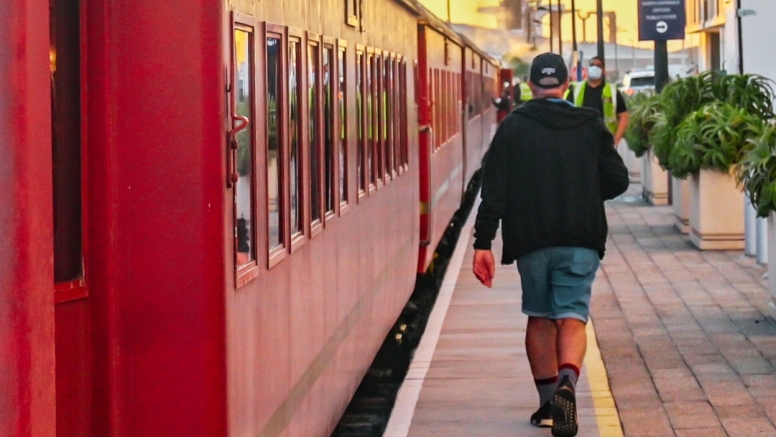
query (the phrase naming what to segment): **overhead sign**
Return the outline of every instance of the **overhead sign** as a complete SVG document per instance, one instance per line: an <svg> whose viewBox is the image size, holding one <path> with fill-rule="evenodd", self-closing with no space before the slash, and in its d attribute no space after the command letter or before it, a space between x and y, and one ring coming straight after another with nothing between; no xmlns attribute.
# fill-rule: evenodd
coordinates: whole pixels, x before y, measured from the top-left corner
<svg viewBox="0 0 776 437"><path fill-rule="evenodd" d="M642 41L664 41L685 38L686 15L685 0L638 0L639 10L639 39Z"/></svg>

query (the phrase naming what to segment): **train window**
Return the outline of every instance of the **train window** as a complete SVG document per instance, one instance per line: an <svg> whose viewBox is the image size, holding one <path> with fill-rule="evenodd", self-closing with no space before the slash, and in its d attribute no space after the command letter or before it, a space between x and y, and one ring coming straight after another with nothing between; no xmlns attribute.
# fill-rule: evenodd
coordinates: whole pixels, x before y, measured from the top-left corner
<svg viewBox="0 0 776 437"><path fill-rule="evenodd" d="M365 132L366 114L366 101L364 72L366 64L366 56L363 51L357 50L356 63L356 89L358 134L357 161L358 188L359 196L363 195L366 191L367 180L365 160L366 156L366 136Z"/></svg>
<svg viewBox="0 0 776 437"><path fill-rule="evenodd" d="M362 0L345 0L346 4L346 23L351 26L359 28L363 27L362 26Z"/></svg>
<svg viewBox="0 0 776 437"><path fill-rule="evenodd" d="M370 191L375 188L377 180L376 164L373 151L376 140L376 130L375 115L376 111L375 102L375 88L376 84L374 78L374 69L375 61L373 53L367 53L366 78L366 88L365 92L366 96L367 118L367 134L368 142L365 148L366 154L366 163L365 165Z"/></svg>
<svg viewBox="0 0 776 437"><path fill-rule="evenodd" d="M301 64L301 40L297 38L289 38L288 69L288 118L289 150L289 174L290 202L289 206L290 214L290 231L292 240L298 239L303 233L303 209L302 158L301 153L302 149L300 92Z"/></svg>
<svg viewBox="0 0 776 437"><path fill-rule="evenodd" d="M53 180L54 268L55 302L59 303L87 296L84 280L83 259L82 183L81 172L82 143L81 120L81 95L80 18L78 1L52 1L50 20L50 68Z"/></svg>
<svg viewBox="0 0 776 437"><path fill-rule="evenodd" d="M396 121L396 94L395 71L395 58L392 56L389 60L386 69L386 74L388 78L387 82L389 91L387 96L388 106L386 113L388 118L387 122L388 142L388 158L390 173L395 176L397 172L396 145L396 135L395 131Z"/></svg>
<svg viewBox="0 0 776 437"><path fill-rule="evenodd" d="M235 187L234 213L236 245L236 264L238 268L251 264L256 260L254 206L255 193L254 191L255 171L253 128L254 113L253 106L254 91L253 76L253 35L250 28L239 27L234 30L234 64L236 68L234 75L234 110L238 118L245 122L235 135L233 139L237 142L236 161L236 170L238 177ZM239 120L234 120L235 124L239 124Z"/></svg>
<svg viewBox="0 0 776 437"><path fill-rule="evenodd" d="M338 48L338 64L337 72L339 77L338 86L338 101L337 103L340 117L338 154L339 158L339 189L340 211L342 212L349 200L348 195L348 153L347 140L349 136L347 119L348 119L347 101L348 85L347 87L346 48L340 41Z"/></svg>
<svg viewBox="0 0 776 437"><path fill-rule="evenodd" d="M307 46L307 78L308 118L307 122L310 170L310 221L313 227L322 224L321 173L321 127L320 123L321 105L321 94L319 90L320 80L320 46L318 42L310 41Z"/></svg>
<svg viewBox="0 0 776 437"><path fill-rule="evenodd" d="M400 138L403 158L402 159L402 163L405 167L405 171L409 169L409 122L407 110L408 106L408 96L407 65L406 61L402 61L399 72L400 90L401 94L400 99L400 123L399 123L401 131Z"/></svg>
<svg viewBox="0 0 776 437"><path fill-rule="evenodd" d="M267 48L266 72L267 88L267 156L266 163L268 199L268 248L270 253L284 247L284 223L283 218L284 192L281 173L284 166L284 155L280 140L281 124L281 109L282 101L281 97L282 75L282 40L280 35L268 35L266 40Z"/></svg>
<svg viewBox="0 0 776 437"><path fill-rule="evenodd" d="M383 70L384 58L378 54L375 57L374 72L373 76L375 83L374 91L375 113L374 111L375 118L374 122L375 130L375 149L374 147L375 170L378 183L382 183L386 172L385 171L384 151L385 147L384 134L384 117L385 113L384 98L384 81Z"/></svg>
<svg viewBox="0 0 776 437"><path fill-rule="evenodd" d="M333 102L334 80L334 50L333 46L329 44L324 45L322 60L322 72L321 77L323 88L322 96L323 100L324 134L323 160L324 166L324 210L327 215L335 213L335 196L336 192L335 175L336 171L335 166L335 145L334 132L336 131Z"/></svg>

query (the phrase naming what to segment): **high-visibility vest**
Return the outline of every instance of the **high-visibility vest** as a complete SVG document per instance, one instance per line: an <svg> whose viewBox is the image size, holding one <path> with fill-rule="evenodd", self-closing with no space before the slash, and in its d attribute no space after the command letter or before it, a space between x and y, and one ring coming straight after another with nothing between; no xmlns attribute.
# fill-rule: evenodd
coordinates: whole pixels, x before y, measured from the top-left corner
<svg viewBox="0 0 776 437"><path fill-rule="evenodd" d="M616 99L617 93L616 84L612 83L606 83L602 93L604 122L612 133L616 133L618 125L618 121L616 111ZM581 107L584 101L584 96L587 85L587 80L574 85L574 102L576 106Z"/></svg>
<svg viewBox="0 0 776 437"><path fill-rule="evenodd" d="M521 94L520 95L520 101L525 102L530 100L534 97L533 96L532 92L529 86L526 82L521 82L520 85Z"/></svg>

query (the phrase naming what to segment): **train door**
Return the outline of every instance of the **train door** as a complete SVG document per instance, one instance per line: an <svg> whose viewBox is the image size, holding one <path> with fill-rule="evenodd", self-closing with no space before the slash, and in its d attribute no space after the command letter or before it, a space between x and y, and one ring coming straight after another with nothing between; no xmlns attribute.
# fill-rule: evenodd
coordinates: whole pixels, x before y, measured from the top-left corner
<svg viewBox="0 0 776 437"><path fill-rule="evenodd" d="M53 176L54 280L56 375L56 416L58 436L91 436L91 328L89 296L85 274L86 254L84 217L83 213L85 178L81 163L84 153L82 105L83 85L81 42L83 33L80 25L83 6L79 0L49 0L50 20L50 63Z"/></svg>
<svg viewBox="0 0 776 437"><path fill-rule="evenodd" d="M432 124L432 106L436 103L432 101L428 55L427 30L426 26L420 26L418 30L418 66L415 86L418 99L419 145L419 171L420 187L419 192L421 205L420 228L420 240L421 248L427 248L431 239L430 230L430 168L431 152L434 145L434 132ZM425 257L420 256L418 272L425 272Z"/></svg>

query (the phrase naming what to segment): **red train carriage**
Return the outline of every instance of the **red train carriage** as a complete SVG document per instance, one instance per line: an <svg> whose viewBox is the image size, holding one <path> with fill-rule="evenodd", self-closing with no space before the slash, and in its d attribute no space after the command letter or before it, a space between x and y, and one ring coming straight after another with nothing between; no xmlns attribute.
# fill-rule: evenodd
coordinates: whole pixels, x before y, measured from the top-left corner
<svg viewBox="0 0 776 437"><path fill-rule="evenodd" d="M3 435L30 437L111 436L326 436L330 433L412 290L420 242L421 179L429 184L437 203L425 201L434 217L426 231L432 248L458 205L464 181L461 117L463 52L460 39L410 0L355 1L214 2L196 1L19 0L0 7L0 60L0 91L10 104L0 105L0 173L6 188L0 196L0 231L8 241L0 250L0 346L11 353L0 354L0 427ZM439 103L433 128L442 141L421 167L413 69L435 72ZM424 53L418 66L419 36L436 44L447 39L448 56L435 60ZM488 85L489 64L483 59L483 83ZM480 146L490 138L467 138Z"/></svg>
<svg viewBox="0 0 776 437"><path fill-rule="evenodd" d="M296 0L278 4L243 2L233 8L230 45L224 51L232 66L229 122L234 188L227 190L226 229L237 229L236 244L227 246L226 285L228 423L231 436L329 436L413 288L413 262L418 244L417 116L407 97L414 95L412 76L417 38L414 4L394 1L373 2L360 11L361 2Z"/></svg>
<svg viewBox="0 0 776 437"><path fill-rule="evenodd" d="M474 174L481 166L482 160L490 145L490 140L493 136L497 127L496 108L492 105L493 91L495 87L499 63L477 47L474 43L463 35L459 35L464 43L463 69L464 73L461 78L463 94L465 101L463 110L464 144L464 150L463 161L465 170L464 175L464 181L470 181Z"/></svg>
<svg viewBox="0 0 776 437"><path fill-rule="evenodd" d="M499 62L492 58L490 59L483 59L482 67L483 87L486 97L484 102L482 102L483 108L483 122L486 126L490 126L490 131L486 129L483 133L482 139L483 155L488 149L498 126L497 114L497 110L493 104L493 98L497 97L498 82L498 77L501 66Z"/></svg>
<svg viewBox="0 0 776 437"><path fill-rule="evenodd" d="M462 109L463 105L462 73L463 59L463 40L445 24L426 9L421 8L422 12L418 27L418 90L419 122L421 127L419 163L420 167L420 197L421 205L420 252L418 262L418 273L425 272L432 259L434 250L442 237L450 219L461 204L462 194L465 188L463 161Z"/></svg>

